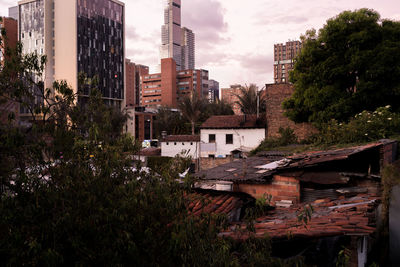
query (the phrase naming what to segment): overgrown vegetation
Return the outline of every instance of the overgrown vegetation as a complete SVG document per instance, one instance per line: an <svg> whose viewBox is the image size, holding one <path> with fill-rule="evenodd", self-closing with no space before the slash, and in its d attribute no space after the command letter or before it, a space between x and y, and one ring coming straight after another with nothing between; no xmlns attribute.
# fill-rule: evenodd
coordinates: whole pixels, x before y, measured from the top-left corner
<svg viewBox="0 0 400 267"><path fill-rule="evenodd" d="M395 135L400 134L400 114L391 112L390 109L390 105L385 107L381 107L373 112L365 111L357 114L346 123L340 123L333 119L328 123L322 125L320 133L315 136L314 142L318 144L325 144L330 145L335 144L358 143L373 141L388 138Z"/></svg>
<svg viewBox="0 0 400 267"><path fill-rule="evenodd" d="M297 136L294 134L294 130L290 128L284 128L280 127L279 132L280 137L274 138L266 138L256 149L251 152L254 155L262 151L268 151L274 148L278 148L284 146L292 145L293 144L297 144L298 142Z"/></svg>

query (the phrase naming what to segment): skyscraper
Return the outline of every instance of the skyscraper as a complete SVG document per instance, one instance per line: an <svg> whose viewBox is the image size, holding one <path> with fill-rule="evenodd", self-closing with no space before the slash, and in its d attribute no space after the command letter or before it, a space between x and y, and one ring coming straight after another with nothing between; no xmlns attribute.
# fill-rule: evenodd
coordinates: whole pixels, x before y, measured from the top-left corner
<svg viewBox="0 0 400 267"><path fill-rule="evenodd" d="M123 3L117 0L24 0L19 2L19 38L22 44L24 53L36 52L42 55L47 55L47 61L45 73L45 87L50 88L54 80L66 80L75 92L79 92L79 101L86 102L90 92L86 86L78 85L78 73L84 73L90 78L97 76L98 80L98 87L102 94L105 102L109 105L120 107L124 106L125 84L124 77L125 47L124 32L125 8Z"/></svg>
<svg viewBox="0 0 400 267"><path fill-rule="evenodd" d="M162 43L160 49L160 59L169 58L173 58L176 63L176 68L178 71L182 69L181 65L182 63L181 26L181 0L164 0L164 25L162 25Z"/></svg>
<svg viewBox="0 0 400 267"><path fill-rule="evenodd" d="M181 67L183 70L190 69L195 69L195 36L192 30L189 29L185 27L184 27L180 30L182 30L182 40L181 44L182 48L182 62Z"/></svg>
<svg viewBox="0 0 400 267"><path fill-rule="evenodd" d="M289 71L293 69L294 61L296 57L300 52L302 45L300 41L290 41L285 44L274 44L274 79L275 83L288 83L288 75Z"/></svg>

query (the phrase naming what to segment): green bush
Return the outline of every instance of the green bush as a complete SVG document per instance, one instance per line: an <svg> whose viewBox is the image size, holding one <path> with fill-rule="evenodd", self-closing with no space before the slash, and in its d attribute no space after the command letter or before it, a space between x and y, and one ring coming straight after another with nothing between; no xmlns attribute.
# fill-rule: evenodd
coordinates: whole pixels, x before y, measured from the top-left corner
<svg viewBox="0 0 400 267"><path fill-rule="evenodd" d="M289 128L284 128L280 127L279 132L280 137L274 138L267 138L264 140L262 142L256 149L252 151L252 155L262 151L267 151L272 149L273 148L295 144L299 143L298 142L297 136L294 134L294 130L288 127Z"/></svg>
<svg viewBox="0 0 400 267"><path fill-rule="evenodd" d="M320 133L316 139L317 143L328 144L355 143L372 141L387 138L400 133L400 114L391 112L390 109L390 105L385 107L379 107L375 112L365 111L355 115L348 123L341 123L333 119L327 124L323 125Z"/></svg>

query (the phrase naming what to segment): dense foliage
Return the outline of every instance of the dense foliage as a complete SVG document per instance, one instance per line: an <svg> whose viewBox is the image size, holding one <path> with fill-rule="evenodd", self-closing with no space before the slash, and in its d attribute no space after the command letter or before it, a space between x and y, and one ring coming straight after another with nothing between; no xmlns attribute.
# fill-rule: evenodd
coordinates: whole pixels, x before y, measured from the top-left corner
<svg viewBox="0 0 400 267"><path fill-rule="evenodd" d="M175 180L187 166L186 161L179 158L169 161L169 168L160 174L133 165L130 156L137 148L132 138L122 134L123 115L105 106L98 91L93 87L87 105L83 106L75 102L76 96L65 82L55 82L53 88L43 88L40 79L46 60L36 55L23 56L17 51L18 60L13 60L6 71L22 79L10 79L6 72L0 73L0 89L9 89L4 95L28 107L32 112L32 121L24 127L17 127L11 123L0 127L0 257L2 266L124 266L228 266L259 265L282 266L285 262L271 257L270 242L265 239L250 239L244 242L233 242L218 236L219 231L227 225L225 216L210 215L192 216L188 212L192 182L188 176L181 184ZM32 77L33 73L38 79L23 80L23 77ZM34 100L42 96L44 104Z"/></svg>
<svg viewBox="0 0 400 267"><path fill-rule="evenodd" d="M318 36L314 30L309 31L302 37L303 47L301 53L297 58L293 70L290 74L290 81L294 84L295 90L294 95L283 104L289 118L297 122L314 122L318 124L325 123L333 119L343 122L364 110L372 111L381 106L391 105L395 112L400 111L400 22L385 20L380 20L380 16L377 12L367 9L361 9L353 12L346 11L327 21L323 28L319 30Z"/></svg>
<svg viewBox="0 0 400 267"><path fill-rule="evenodd" d="M282 128L282 126L279 130L279 136L274 138L265 138L257 148L252 151L252 154L257 154L258 152L272 150L270 149L291 145L299 143L298 142L297 136L295 134L293 129L289 128Z"/></svg>
<svg viewBox="0 0 400 267"><path fill-rule="evenodd" d="M365 142L388 138L396 135L400 135L400 114L391 112L390 109L390 105L385 107L381 107L373 112L365 111L355 115L348 123L341 123L333 119L329 122L323 125L320 133L316 136L314 141L317 143L330 144Z"/></svg>

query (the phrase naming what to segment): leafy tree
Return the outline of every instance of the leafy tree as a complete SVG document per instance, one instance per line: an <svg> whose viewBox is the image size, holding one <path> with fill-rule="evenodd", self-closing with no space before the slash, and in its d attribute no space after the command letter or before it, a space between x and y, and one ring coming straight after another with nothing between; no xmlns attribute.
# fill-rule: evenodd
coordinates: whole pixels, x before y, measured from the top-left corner
<svg viewBox="0 0 400 267"><path fill-rule="evenodd" d="M236 95L238 99L237 103L245 114L257 114L257 112L261 112L261 113L265 112L266 101L265 94L262 94L262 91L259 91L257 86L255 84L251 84L248 86L240 87L239 90L240 92Z"/></svg>
<svg viewBox="0 0 400 267"><path fill-rule="evenodd" d="M161 137L162 131L166 131L170 135L190 134L190 128L188 127L189 121L185 118L182 115L179 111L174 111L167 107L160 107L157 112L154 122L154 128L155 136Z"/></svg>
<svg viewBox="0 0 400 267"><path fill-rule="evenodd" d="M191 134L194 135L195 133L195 125L197 121L198 121L200 117L202 112L206 105L206 102L202 99L198 98L194 93L191 97L186 97L179 103L178 107L182 113L182 114L191 124Z"/></svg>
<svg viewBox="0 0 400 267"><path fill-rule="evenodd" d="M294 65L294 69L290 74L290 80L294 85L295 91L292 97L285 101L283 105L289 118L297 122L315 122L319 124L334 119L344 121L363 110L373 110L381 106L391 105L398 112L400 108L400 23L388 20L380 20L380 15L375 11L368 9L361 9L353 12L347 11L341 13L337 16L328 20L325 26L316 34L315 30L307 31L306 35L302 36L303 48Z"/></svg>

